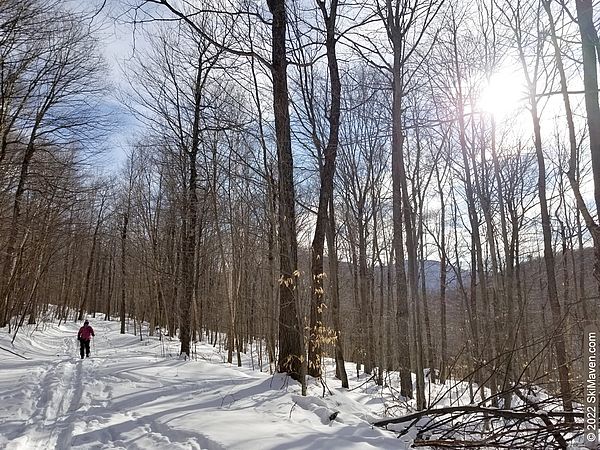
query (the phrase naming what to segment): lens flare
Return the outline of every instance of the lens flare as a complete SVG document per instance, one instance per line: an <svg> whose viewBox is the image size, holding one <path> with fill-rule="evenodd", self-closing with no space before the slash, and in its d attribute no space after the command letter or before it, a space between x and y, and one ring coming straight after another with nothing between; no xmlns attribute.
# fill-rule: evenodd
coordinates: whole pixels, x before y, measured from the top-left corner
<svg viewBox="0 0 600 450"><path fill-rule="evenodd" d="M521 102L523 95L523 83L519 73L509 70L503 70L492 75L487 83L482 90L479 99L479 108L483 111L494 115L496 118L501 119L514 113L518 108Z"/></svg>

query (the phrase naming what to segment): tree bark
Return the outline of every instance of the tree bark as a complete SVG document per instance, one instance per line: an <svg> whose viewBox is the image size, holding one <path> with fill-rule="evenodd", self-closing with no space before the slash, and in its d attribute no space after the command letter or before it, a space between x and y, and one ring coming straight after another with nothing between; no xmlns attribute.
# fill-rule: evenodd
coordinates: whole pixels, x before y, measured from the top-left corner
<svg viewBox="0 0 600 450"><path fill-rule="evenodd" d="M404 141L402 126L402 102L403 86L400 56L400 42L394 56L392 122L392 174L393 196L393 234L396 272L397 294L397 320L400 333L398 345L399 367L401 382L401 395L407 398L413 398L413 387L411 373L410 354L409 303L409 289L407 281L404 256L402 225L404 215L407 209L404 204L408 200L403 198L402 175L404 168L404 163L402 155L402 148ZM411 294L417 288L413 284ZM408 209L410 216L410 205Z"/></svg>
<svg viewBox="0 0 600 450"><path fill-rule="evenodd" d="M280 298L279 349L278 372L287 372L290 376L304 385L303 362L305 358L303 350L303 335L301 331L296 300L297 290L298 266L294 184L293 169L287 76L286 39L287 18L285 0L268 0L268 6L272 14L272 64L271 69L273 81L273 101L278 159L278 193L279 207L278 214L280 253L280 271L279 290Z"/></svg>
<svg viewBox="0 0 600 450"><path fill-rule="evenodd" d="M555 260L553 251L552 232L546 194L546 176L544 156L542 146L541 131L535 96L532 94L530 98L531 106L531 113L534 131L534 138L538 167L538 187L544 248L544 259L547 281L547 292L552 314L552 339L554 343L558 367L560 388L564 411L573 411L573 398L570 383L569 365L567 361L562 309L559 301L555 269Z"/></svg>
<svg viewBox="0 0 600 450"><path fill-rule="evenodd" d="M598 94L598 77L597 73L600 50L597 32L594 25L593 8L593 0L575 0L579 28L582 42L583 72L587 118L594 185L594 195L597 215L600 211L600 108ZM595 256L594 273L600 290L600 232L596 226L594 232L590 231L594 237ZM585 220L589 230L588 219ZM578 207L580 202L578 198Z"/></svg>
<svg viewBox="0 0 600 450"><path fill-rule="evenodd" d="M90 251L90 255L86 271L86 277L85 275L83 296L80 303L77 320L81 321L84 317L84 313L88 308L88 298L90 287L92 271L95 262L97 243L98 235L102 219L106 197L104 193L102 194L101 202L96 221L92 238L92 246Z"/></svg>
<svg viewBox="0 0 600 450"><path fill-rule="evenodd" d="M333 198L330 198L329 211L329 221L327 229L327 241L329 261L331 302L332 308L332 318L334 330L336 338L335 347L336 375L342 382L342 387L347 389L349 386L345 365L343 349L343 338L340 317L339 280L338 257L336 239L336 225Z"/></svg>
<svg viewBox="0 0 600 450"><path fill-rule="evenodd" d="M324 1L317 1L326 25L326 49L331 91L331 103L329 113L329 138L324 154L324 163L322 168L317 215L314 236L311 248L312 283L310 314L310 336L308 348L308 374L314 377L321 377L321 366L320 362L322 351L319 340L322 333L322 313L324 306L324 291L323 280L324 276L323 261L324 244L327 225L327 213L330 201L333 196L333 183L339 137L341 90L341 86L336 53L336 32L337 0L332 0L329 13L326 9Z"/></svg>

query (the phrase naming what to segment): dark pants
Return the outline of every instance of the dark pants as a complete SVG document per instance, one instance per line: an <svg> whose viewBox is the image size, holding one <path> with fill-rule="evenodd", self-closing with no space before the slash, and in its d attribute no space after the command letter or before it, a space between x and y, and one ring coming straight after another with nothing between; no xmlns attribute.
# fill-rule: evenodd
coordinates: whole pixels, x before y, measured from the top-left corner
<svg viewBox="0 0 600 450"><path fill-rule="evenodd" d="M80 355L83 360L84 357L84 353L88 358L90 354L90 340L86 340L82 339L80 341Z"/></svg>

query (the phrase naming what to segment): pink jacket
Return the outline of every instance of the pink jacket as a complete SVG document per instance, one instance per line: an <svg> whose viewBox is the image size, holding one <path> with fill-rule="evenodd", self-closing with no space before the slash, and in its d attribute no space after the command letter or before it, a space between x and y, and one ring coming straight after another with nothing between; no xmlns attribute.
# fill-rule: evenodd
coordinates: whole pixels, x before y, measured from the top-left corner
<svg viewBox="0 0 600 450"><path fill-rule="evenodd" d="M92 327L88 325L84 325L79 329L78 336L80 339L89 341L91 337L91 336L95 336L94 332Z"/></svg>

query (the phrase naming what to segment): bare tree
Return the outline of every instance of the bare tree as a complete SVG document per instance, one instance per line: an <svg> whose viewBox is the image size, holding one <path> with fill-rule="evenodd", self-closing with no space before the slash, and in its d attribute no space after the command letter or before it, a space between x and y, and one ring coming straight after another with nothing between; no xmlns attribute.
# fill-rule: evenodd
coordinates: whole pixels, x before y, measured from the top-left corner
<svg viewBox="0 0 600 450"><path fill-rule="evenodd" d="M503 13L511 24L522 68L527 84L529 104L534 134L534 144L538 165L538 190L544 250L544 264L546 273L548 297L552 314L552 340L554 345L559 374L560 388L564 411L573 411L573 397L570 378L570 369L566 353L564 326L564 318L558 294L555 270L555 261L552 238L552 230L547 195L546 172L546 164L543 148L539 106L540 99L538 95L537 88L543 71L542 60L545 43L540 37L534 43L536 51L531 62L524 51L529 30L524 28L528 24L527 20L534 20L529 24L539 35L542 25L539 19L542 5L535 2L524 7L517 8L507 4L507 9Z"/></svg>
<svg viewBox="0 0 600 450"><path fill-rule="evenodd" d="M268 0L269 9L273 17L271 26L272 38L272 50L271 71L273 79L273 110L275 114L275 128L278 158L278 207L280 266L280 282L279 357L278 365L280 371L289 373L294 379L304 382L304 356L303 341L297 309L298 248L296 230L295 197L289 111L289 99L287 77L286 36L287 23L286 0Z"/></svg>
<svg viewBox="0 0 600 450"><path fill-rule="evenodd" d="M3 81L0 117L2 124L2 148L0 159L4 159L8 151L17 149L19 169L16 179L11 211L11 222L7 232L6 249L2 264L0 298L1 322L6 323L16 272L18 268L17 244L22 233L21 224L22 206L30 177L30 169L35 154L41 151L53 151L88 141L102 129L103 114L97 111L98 98L105 90L103 75L105 68L91 29L81 22L85 17L64 10L55 2L29 1L19 5L9 2L2 5L3 23L12 31L5 36L10 39L9 45L3 47L2 63Z"/></svg>
<svg viewBox="0 0 600 450"><path fill-rule="evenodd" d="M393 102L392 107L392 172L394 208L394 252L395 256L398 288L398 309L401 329L405 329L406 337L399 349L401 378L401 394L407 397L412 397L412 385L407 357L410 355L408 344L408 302L419 305L418 278L418 264L417 239L415 227L415 213L412 209L408 186L405 155L403 150L404 134L402 129L403 101L413 75L408 64L415 54L444 1L423 2L418 0L406 2L387 0L384 4L377 3L377 12L383 23L392 49L393 61L388 67L392 75ZM415 320L417 324L416 328L418 335L414 336L416 347L415 357L417 378L417 406L420 410L425 407L421 337L420 316L418 311ZM402 246L402 225L404 223L407 255L406 290L404 286L404 252Z"/></svg>
<svg viewBox="0 0 600 450"><path fill-rule="evenodd" d="M585 103L587 114L587 119L594 184L594 195L597 215L600 210L600 109L598 95L597 65L600 58L600 46L597 31L594 24L593 0L575 0L578 24L582 41L582 50L585 97ZM595 275L600 286L600 240L598 227L591 224L580 204L580 209L586 220L586 225L594 237L596 257L595 264Z"/></svg>

